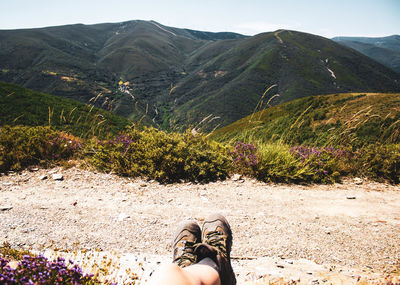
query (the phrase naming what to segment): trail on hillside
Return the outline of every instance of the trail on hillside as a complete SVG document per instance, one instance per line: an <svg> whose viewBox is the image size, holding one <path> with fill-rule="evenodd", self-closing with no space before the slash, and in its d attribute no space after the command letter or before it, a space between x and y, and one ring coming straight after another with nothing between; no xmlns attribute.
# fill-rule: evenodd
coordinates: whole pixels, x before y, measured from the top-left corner
<svg viewBox="0 0 400 285"><path fill-rule="evenodd" d="M400 187L359 180L351 180L336 185L288 185L266 184L250 179L234 181L230 180L202 185L189 183L162 185L153 181L138 180L81 170L76 168L65 170L55 168L0 176L0 244L6 241L15 246L29 247L38 250L56 245L60 249L82 249L148 256L158 256L160 262L169 261L171 254L170 242L176 225L183 219L195 219L201 224L209 213L219 212L225 215L231 224L234 237L232 253L234 266L240 282L263 280L267 278L279 278L308 280L336 278L353 281L362 276L377 278L396 271L400 255ZM52 174L63 174L63 181L54 181ZM148 268L154 270L158 261Z"/></svg>
<svg viewBox="0 0 400 285"><path fill-rule="evenodd" d="M276 31L274 34L274 36L278 39L281 44L283 44L284 43L282 39L280 38L279 34L282 32L284 32L284 30L278 30L280 31Z"/></svg>

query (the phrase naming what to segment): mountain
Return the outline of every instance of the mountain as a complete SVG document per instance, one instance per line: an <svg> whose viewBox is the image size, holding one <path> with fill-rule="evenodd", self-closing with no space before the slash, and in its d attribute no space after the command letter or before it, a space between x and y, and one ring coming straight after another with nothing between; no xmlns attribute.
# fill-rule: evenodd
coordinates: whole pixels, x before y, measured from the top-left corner
<svg viewBox="0 0 400 285"><path fill-rule="evenodd" d="M59 130L67 131L77 136L84 137L95 135L102 137L111 134L116 134L123 130L126 126L132 123L125 118L116 115L111 112L78 102L74 100L59 97L34 91L12 84L0 81L0 126L8 125L45 126L51 126Z"/></svg>
<svg viewBox="0 0 400 285"><path fill-rule="evenodd" d="M400 35L392 35L394 36L382 37L378 38L358 37L337 37L333 38L333 40L343 45L350 47L379 62L395 71L400 73Z"/></svg>
<svg viewBox="0 0 400 285"><path fill-rule="evenodd" d="M223 142L252 142L259 141L264 142L279 141L293 145L298 144L317 145L321 146L326 145L334 146L351 142L352 145L381 142L382 143L400 143L400 137L399 131L400 125L400 93L343 93L337 94L322 95L302 98L261 110L231 124L215 131L211 134L211 138Z"/></svg>
<svg viewBox="0 0 400 285"><path fill-rule="evenodd" d="M213 33L165 27L153 21L130 21L125 23L89 25L73 25L36 29L10 30L0 31L0 80L15 83L36 90L78 100L82 102L87 102L101 93L102 97L98 106L105 100L112 102L114 111L118 114L126 116L142 116L147 111L154 115L155 111L156 97L168 94L172 85L185 75L185 59L199 47L217 40L241 38L244 36L233 33ZM124 84L117 84L122 80Z"/></svg>
<svg viewBox="0 0 400 285"><path fill-rule="evenodd" d="M306 96L339 92L391 92L400 91L400 75L352 49L345 47L323 37L292 31L281 30L249 37L233 33L213 33L167 27L153 21L128 21L130 22L89 25L73 25L34 29L0 31L0 80L19 84L32 89L85 102L94 102L96 106L108 105L116 113L132 119L146 118L154 124L167 129L196 124L207 117L209 124L203 123L209 129L217 125L224 126L253 112L257 106L263 107L267 101L271 104L278 104ZM263 96L266 89L277 85ZM272 101L268 99L278 93Z"/></svg>
<svg viewBox="0 0 400 285"><path fill-rule="evenodd" d="M279 85L267 93L263 100L264 105L275 93L280 95L268 103L276 104L311 95L356 91L370 92L380 90L394 91L399 90L400 75L386 68L380 64L353 50L342 46L330 40L314 35L291 31L281 30L273 33L265 33L229 43L230 47L226 48L227 42L217 42L199 51L193 58L195 61L198 57L207 58L200 71L193 73L184 80L174 92L172 98L177 98L178 106L172 109L173 117L181 119L180 123L198 121L210 113L221 117L222 126L253 112L266 89L275 84ZM213 53L216 49L220 52Z"/></svg>

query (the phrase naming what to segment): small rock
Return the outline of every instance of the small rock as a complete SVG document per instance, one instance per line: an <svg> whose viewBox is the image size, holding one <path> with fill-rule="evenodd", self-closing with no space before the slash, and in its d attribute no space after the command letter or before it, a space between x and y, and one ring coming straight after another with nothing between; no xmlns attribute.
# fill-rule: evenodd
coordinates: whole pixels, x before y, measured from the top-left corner
<svg viewBox="0 0 400 285"><path fill-rule="evenodd" d="M52 179L58 181L62 181L64 179L62 174L53 174L52 177Z"/></svg>
<svg viewBox="0 0 400 285"><path fill-rule="evenodd" d="M119 220L117 221L122 221L126 220L130 218L130 216L128 216L128 215L124 213L120 213L117 219Z"/></svg>
<svg viewBox="0 0 400 285"><path fill-rule="evenodd" d="M345 198L350 199L356 199L356 197L354 196L348 196Z"/></svg>
<svg viewBox="0 0 400 285"><path fill-rule="evenodd" d="M38 171L40 169L38 168L32 168L31 171L34 172Z"/></svg>
<svg viewBox="0 0 400 285"><path fill-rule="evenodd" d="M76 206L78 202L76 201L71 205Z"/></svg>
<svg viewBox="0 0 400 285"><path fill-rule="evenodd" d="M7 265L12 268L15 269L18 267L18 262L16 261L10 261Z"/></svg>
<svg viewBox="0 0 400 285"><path fill-rule="evenodd" d="M363 180L360 178L354 178L354 182L356 185L360 185L363 184Z"/></svg>
<svg viewBox="0 0 400 285"><path fill-rule="evenodd" d="M280 264L278 264L277 267L280 268L284 268L284 266Z"/></svg>
<svg viewBox="0 0 400 285"><path fill-rule="evenodd" d="M0 211L7 211L12 209L14 207L10 206L0 206Z"/></svg>
<svg viewBox="0 0 400 285"><path fill-rule="evenodd" d="M143 183L144 184L140 184L140 187L147 187L147 184Z"/></svg>
<svg viewBox="0 0 400 285"><path fill-rule="evenodd" d="M173 201L172 197L171 199L168 199L167 202L169 203Z"/></svg>
<svg viewBox="0 0 400 285"><path fill-rule="evenodd" d="M238 174L234 174L232 178L232 181L237 181L242 179L242 175Z"/></svg>
<svg viewBox="0 0 400 285"><path fill-rule="evenodd" d="M5 186L10 186L14 183L10 182L3 182L2 184Z"/></svg>
<svg viewBox="0 0 400 285"><path fill-rule="evenodd" d="M45 180L49 178L48 177L47 175L43 175L42 176L41 175L39 179L41 180Z"/></svg>

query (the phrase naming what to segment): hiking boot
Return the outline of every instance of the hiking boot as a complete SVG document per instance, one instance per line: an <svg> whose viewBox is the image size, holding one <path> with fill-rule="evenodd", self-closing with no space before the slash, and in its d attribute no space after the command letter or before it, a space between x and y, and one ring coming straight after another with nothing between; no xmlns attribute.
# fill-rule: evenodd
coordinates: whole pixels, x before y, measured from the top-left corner
<svg viewBox="0 0 400 285"><path fill-rule="evenodd" d="M194 221L186 221L181 223L176 232L175 236L173 243L173 263L175 263L181 268L197 263L197 257L194 253L194 249L197 244L201 242L201 231L199 225Z"/></svg>
<svg viewBox="0 0 400 285"><path fill-rule="evenodd" d="M232 234L230 226L225 217L219 214L214 214L207 218L204 223L202 230L202 244L198 245L195 252L197 255L199 261L204 258L209 257L216 263L221 281L221 285L236 285L236 279L231 265L230 255L232 244Z"/></svg>

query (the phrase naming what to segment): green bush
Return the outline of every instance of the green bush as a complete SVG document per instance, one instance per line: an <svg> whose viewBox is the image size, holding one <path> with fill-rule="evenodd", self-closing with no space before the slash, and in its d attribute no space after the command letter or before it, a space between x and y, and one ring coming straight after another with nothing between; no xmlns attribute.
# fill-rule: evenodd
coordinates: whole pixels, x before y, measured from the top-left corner
<svg viewBox="0 0 400 285"><path fill-rule="evenodd" d="M45 166L60 163L73 157L81 156L92 166L100 170L130 177L147 177L164 183L184 180L189 181L207 182L226 178L228 174L234 172L253 177L266 182L309 183L331 183L347 176L362 176L379 181L388 181L392 183L400 183L400 145L368 145L355 150L349 147L318 147L296 146L291 148L287 145L279 143L265 143L255 140L255 144L238 143L231 150L201 135L194 136L190 133L169 133L152 128L143 129L129 128L113 140L101 141L95 138L85 141L83 149L81 140L71 135L47 127L5 126L0 128L0 172L6 172L10 170L20 170L28 166L40 164Z"/></svg>
<svg viewBox="0 0 400 285"><path fill-rule="evenodd" d="M362 150L362 155L360 156L359 167L359 174L364 175L375 180L382 181L387 180L391 182L396 184L400 182L400 144L384 145L379 145L370 145Z"/></svg>
<svg viewBox="0 0 400 285"><path fill-rule="evenodd" d="M226 149L217 143L209 141L201 136L194 136L189 133L182 134L176 133L168 133L152 128L146 128L141 131L135 128L130 128L124 133L118 136L116 139L107 141L99 141L95 139L90 140L85 148L84 153L88 158L89 163L100 170L133 177L140 176L145 176L163 182L171 182L183 180L190 181L198 181L205 182L220 179L224 179L227 175L230 167Z"/></svg>
<svg viewBox="0 0 400 285"><path fill-rule="evenodd" d="M318 183L332 183L340 180L341 177L346 176L356 175L358 170L357 162L360 154L359 151L354 151L348 148L318 147L295 146L290 149L291 153L301 161L304 168L308 168L312 173L311 181Z"/></svg>
<svg viewBox="0 0 400 285"><path fill-rule="evenodd" d="M81 143L79 139L70 135L60 132L55 131L48 127L35 127L17 126L13 127L5 126L0 128L0 172L5 172L11 170L20 170L30 165L39 164L46 165L53 162L72 157L81 147Z"/></svg>
<svg viewBox="0 0 400 285"><path fill-rule="evenodd" d="M312 182L313 172L308 166L304 164L291 153L288 146L280 144L263 144L258 146L259 154L259 159L256 172L256 178L262 181L271 182L285 182L289 183L298 182Z"/></svg>

